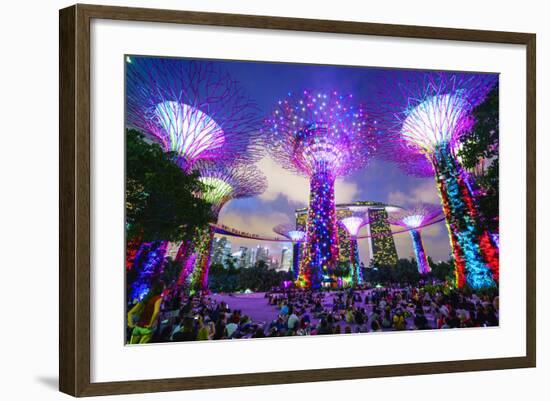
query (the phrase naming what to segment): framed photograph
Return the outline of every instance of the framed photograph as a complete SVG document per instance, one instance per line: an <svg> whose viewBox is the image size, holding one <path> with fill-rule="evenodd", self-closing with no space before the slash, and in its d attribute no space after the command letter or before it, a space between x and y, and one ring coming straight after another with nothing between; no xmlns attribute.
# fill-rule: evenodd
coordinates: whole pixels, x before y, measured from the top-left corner
<svg viewBox="0 0 550 401"><path fill-rule="evenodd" d="M83 5L60 10L60 391L75 396L119 394L534 367L536 362L535 265L535 34Z"/></svg>

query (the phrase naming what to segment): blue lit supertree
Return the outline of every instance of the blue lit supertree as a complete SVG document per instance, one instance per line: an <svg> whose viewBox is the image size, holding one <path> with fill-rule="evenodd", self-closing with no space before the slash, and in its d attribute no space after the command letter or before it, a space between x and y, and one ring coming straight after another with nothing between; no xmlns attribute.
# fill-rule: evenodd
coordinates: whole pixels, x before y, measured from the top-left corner
<svg viewBox="0 0 550 401"><path fill-rule="evenodd" d="M419 274L428 274L431 270L428 261L427 255L425 251L420 231L424 226L428 225L441 215L441 207L436 205L420 204L411 209L394 211L389 214L388 220L391 224L400 226L408 229L411 236L413 248L418 267Z"/></svg>
<svg viewBox="0 0 550 401"><path fill-rule="evenodd" d="M299 281L299 285L310 288L320 288L322 282L330 277L337 264L339 250L337 230L337 220L334 199L334 185L337 177L347 175L352 171L364 167L376 148L376 132L369 123L368 116L363 108L352 105L352 95L344 96L335 92L325 93L305 91L294 94L289 92L287 99L279 100L273 113L266 123L267 128L267 145L272 157L285 168L310 178L310 196L307 221L306 250L303 261L304 267L302 276Z"/></svg>
<svg viewBox="0 0 550 401"><path fill-rule="evenodd" d="M379 115L385 134L384 153L403 167L408 172L417 175L434 175L439 191L450 237L455 264L456 283L459 288L466 284L475 289L490 287L498 283L499 249L480 217L472 178L462 167L456 154L465 133L470 131L474 123L472 112L486 97L488 93L498 82L496 74L484 74L400 71L392 71L393 78L384 84L381 95L385 100L378 101Z"/></svg>
<svg viewBox="0 0 550 401"><path fill-rule="evenodd" d="M168 243L164 241L156 241L152 242L142 243L135 257L133 267L137 276L136 278L131 284L129 288L130 292L127 298L131 301L138 299L140 301L148 292L151 281L162 273L163 263L167 248Z"/></svg>
<svg viewBox="0 0 550 401"><path fill-rule="evenodd" d="M293 251L292 272L293 280L297 280L299 276L300 270L300 265L302 245L304 242L306 237L306 233L297 229L292 225L288 224L281 224L274 227L273 230L276 233L288 239L292 242L293 246Z"/></svg>
<svg viewBox="0 0 550 401"><path fill-rule="evenodd" d="M219 214L222 209L230 200L235 199L251 197L259 195L267 189L267 180L263 173L252 164L226 164L204 161L196 163L195 168L199 174L199 179L205 188L196 195L212 204L213 223L217 223ZM208 290L208 277L214 232L210 227L197 233L194 246L194 251L196 258L192 271L189 277L191 292Z"/></svg>

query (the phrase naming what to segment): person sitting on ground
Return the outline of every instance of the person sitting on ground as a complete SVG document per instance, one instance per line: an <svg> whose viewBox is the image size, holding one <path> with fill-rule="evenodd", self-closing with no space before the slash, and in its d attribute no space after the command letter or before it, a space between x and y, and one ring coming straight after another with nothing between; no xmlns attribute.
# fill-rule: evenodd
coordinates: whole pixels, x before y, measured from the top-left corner
<svg viewBox="0 0 550 401"><path fill-rule="evenodd" d="M194 318L190 316L186 316L183 321L183 325L181 327L179 331L175 332L172 336L172 340L176 342L187 341L192 341L196 339L197 335L195 329Z"/></svg>
<svg viewBox="0 0 550 401"><path fill-rule="evenodd" d="M398 331L401 331L406 329L406 321L403 312L401 308L398 308L395 313L393 317L393 328Z"/></svg>
<svg viewBox="0 0 550 401"><path fill-rule="evenodd" d="M422 307L417 307L415 313L414 323L415 327L419 330L424 330L429 328L428 325L428 321L424 314Z"/></svg>
<svg viewBox="0 0 550 401"><path fill-rule="evenodd" d="M238 327L238 324L233 321L232 321L226 325L225 330L225 334L226 338L232 338L233 334L237 331Z"/></svg>

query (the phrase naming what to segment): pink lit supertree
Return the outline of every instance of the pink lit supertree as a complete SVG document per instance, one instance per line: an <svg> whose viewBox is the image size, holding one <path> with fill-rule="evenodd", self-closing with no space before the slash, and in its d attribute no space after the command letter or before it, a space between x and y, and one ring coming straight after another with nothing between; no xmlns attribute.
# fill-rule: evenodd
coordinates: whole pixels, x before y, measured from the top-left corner
<svg viewBox="0 0 550 401"><path fill-rule="evenodd" d="M334 185L337 177L348 175L351 171L363 168L376 148L376 133L370 123L365 109L352 104L352 95L344 96L336 92L325 93L306 90L298 93L288 93L288 97L278 102L274 111L267 121L267 143L271 156L285 168L310 178L310 196L307 221L306 249L303 262L305 266L302 285L309 288L319 288L323 280L328 278L335 269L338 257L338 248L337 221L334 200Z"/></svg>
<svg viewBox="0 0 550 401"><path fill-rule="evenodd" d="M267 189L267 180L263 173L252 164L232 164L228 165L209 161L196 162L194 167L199 174L199 179L204 186L201 192L197 193L197 197L204 199L212 205L213 223L217 223L218 217L221 210L230 200L235 199L251 197L259 195ZM188 276L184 278L180 277L180 282L190 278L190 289L192 293L200 290L205 292L208 287L208 279L211 251L214 235L214 231L209 227L197 233L194 243L193 251L196 259L192 271L181 272Z"/></svg>
<svg viewBox="0 0 550 401"><path fill-rule="evenodd" d="M474 123L472 113L475 107L484 101L488 93L498 82L498 75L489 74L401 71L387 72L391 78L385 82L376 106L380 112L378 118L385 137L384 154L395 161L409 173L416 175L433 175L439 190L450 238L455 263L456 283L459 288L466 284L475 289L490 287L498 282L499 252L498 247L480 218L472 177L464 170L456 154L464 135L471 130Z"/></svg>
<svg viewBox="0 0 550 401"><path fill-rule="evenodd" d="M298 279L300 272L300 265L302 245L306 238L306 232L299 230L292 225L288 224L281 224L274 227L273 230L276 233L288 239L293 245L292 275L294 280Z"/></svg>
<svg viewBox="0 0 550 401"><path fill-rule="evenodd" d="M389 224L397 225L408 229L411 236L414 252L420 274L426 274L431 271L426 254L420 232L423 227L429 224L442 214L441 207L437 205L421 204L409 209L403 209L391 212L388 217Z"/></svg>
<svg viewBox="0 0 550 401"><path fill-rule="evenodd" d="M350 252L350 264L352 285L361 285L363 282L363 277L359 257L359 251L357 241L357 236L361 228L369 224L370 222L367 214L359 214L355 213L352 215L341 219L339 222L346 231L349 236Z"/></svg>
<svg viewBox="0 0 550 401"><path fill-rule="evenodd" d="M126 59L126 126L140 131L152 140L160 144L166 152L171 152L176 156L181 167L188 171L192 169L195 162L202 160L210 160L234 162L237 158L242 161L250 161L257 156L259 133L261 118L257 106L244 92L240 85L225 72L215 67L213 63L202 61L191 61L183 59L132 56Z"/></svg>

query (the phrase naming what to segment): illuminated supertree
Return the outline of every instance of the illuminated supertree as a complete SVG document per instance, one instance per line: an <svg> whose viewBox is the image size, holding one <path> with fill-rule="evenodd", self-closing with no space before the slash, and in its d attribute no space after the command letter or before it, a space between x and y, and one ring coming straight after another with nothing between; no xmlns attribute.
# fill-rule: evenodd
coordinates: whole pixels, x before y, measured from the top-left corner
<svg viewBox="0 0 550 401"><path fill-rule="evenodd" d="M227 202L233 199L252 197L259 195L267 189L267 180L261 171L251 164L240 164L228 165L212 162L197 162L195 168L199 174L199 179L205 187L197 196L212 204L213 223L217 223L220 211ZM192 293L200 290L208 290L208 279L211 251L214 235L214 231L209 227L197 233L194 246L194 253L196 253L196 259L190 279L190 287Z"/></svg>
<svg viewBox="0 0 550 401"><path fill-rule="evenodd" d="M288 239L292 242L293 246L293 251L292 272L293 280L297 280L299 276L300 272L301 249L304 242L306 238L306 233L297 229L292 225L288 224L281 224L274 227L273 230L276 233Z"/></svg>
<svg viewBox="0 0 550 401"><path fill-rule="evenodd" d="M340 223L345 229L349 236L350 252L350 264L352 283L354 285L361 285L363 282L362 270L361 270L357 240L357 236L361 228L369 223L367 216L352 215L344 218L339 221Z"/></svg>
<svg viewBox="0 0 550 401"><path fill-rule="evenodd" d="M334 202L334 185L336 177L348 175L352 171L364 167L375 149L375 131L368 123L367 114L363 108L351 105L352 95L342 96L336 92L326 93L305 91L295 94L289 93L287 98L279 101L272 115L267 121L267 145L272 156L276 160L285 168L310 178L310 195L307 222L306 251L304 255L304 278L306 287L319 288L323 280L332 274L338 260L338 241L336 212Z"/></svg>
<svg viewBox="0 0 550 401"><path fill-rule="evenodd" d="M420 274L426 274L431 271L425 251L420 232L423 227L434 221L437 217L441 215L441 207L436 205L422 204L411 209L395 211L389 214L388 220L391 224L400 226L408 229L411 236L414 252Z"/></svg>
<svg viewBox="0 0 550 401"><path fill-rule="evenodd" d="M409 172L418 175L434 175L438 187L449 232L456 269L456 285L461 288L465 283L475 289L490 287L498 283L499 253L498 246L482 223L477 206L473 180L462 167L456 153L464 134L471 130L474 123L472 112L475 107L483 102L491 88L499 81L495 74L463 74L439 72L425 73L410 71L393 71L394 79L391 84L385 83L382 96L390 98L386 103L382 100L378 103L382 112L379 117L384 123L386 142L386 154Z"/></svg>
<svg viewBox="0 0 550 401"><path fill-rule="evenodd" d="M259 142L259 130L261 126L261 117L255 104L243 91L239 84L232 79L230 75L218 69L211 62L193 61L181 59L131 56L126 58L126 127L139 130L149 139L159 144L165 152L170 152L174 155L179 166L186 172L193 170L197 161L214 160L218 163L251 163L261 157ZM190 257L194 248L189 240L182 244L177 262L182 266L179 282L183 282L189 274ZM139 239L129 239L127 245L127 265L134 263L135 255L143 245Z"/></svg>
<svg viewBox="0 0 550 401"><path fill-rule="evenodd" d="M243 91L239 84L232 79L230 75L216 68L211 62L193 61L181 59L131 56L126 61L126 97L127 101L126 124L128 128L135 128L160 145L167 152L172 152L177 156L179 165L187 171L192 169L195 162L199 160L212 160L233 162L237 159L244 161L249 161L258 155L258 151L250 151L250 148L257 149L261 119L257 107Z"/></svg>

